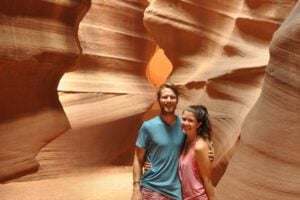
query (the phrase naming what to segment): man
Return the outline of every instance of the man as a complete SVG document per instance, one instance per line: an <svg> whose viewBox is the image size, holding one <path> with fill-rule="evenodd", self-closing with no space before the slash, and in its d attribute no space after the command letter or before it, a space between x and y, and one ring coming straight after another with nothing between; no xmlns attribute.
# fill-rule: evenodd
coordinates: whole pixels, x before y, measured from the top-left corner
<svg viewBox="0 0 300 200"><path fill-rule="evenodd" d="M161 111L159 115L143 123L140 129L136 143L136 147L133 165L133 189L132 200L150 199L161 200L181 200L182 198L181 187L178 175L178 160L184 139L184 134L182 133L180 119L179 117L175 115L175 110L178 103L178 91L174 85L169 83L165 83L158 89L157 98ZM151 166L143 175L143 166L145 161L150 162Z"/></svg>

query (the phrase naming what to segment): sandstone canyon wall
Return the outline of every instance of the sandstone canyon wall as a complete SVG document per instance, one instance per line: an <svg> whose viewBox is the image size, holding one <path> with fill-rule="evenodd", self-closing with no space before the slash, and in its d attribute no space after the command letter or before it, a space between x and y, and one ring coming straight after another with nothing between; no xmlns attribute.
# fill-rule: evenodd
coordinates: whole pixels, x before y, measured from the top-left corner
<svg viewBox="0 0 300 200"><path fill-rule="evenodd" d="M41 148L45 146L63 132L71 127L58 98L57 86L63 74L76 64L78 58L81 53L78 43L77 34L78 25L87 8L87 3L83 1L71 2L67 1L59 3L55 3L50 1L30 1L4 0L0 2L0 41L1 45L0 52L0 85L1 89L0 112L0 180L6 180L38 169L38 163L35 158Z"/></svg>
<svg viewBox="0 0 300 200"><path fill-rule="evenodd" d="M291 32L289 26L297 27L298 16L294 14L289 17L287 24L278 31L273 41L271 49L271 60L268 67L262 95L255 105L260 94L269 58L269 46L274 33L298 1L238 0L227 1L161 0L114 0L71 1L67 0L40 0L8 1L0 1L0 86L1 90L0 109L0 179L13 181L0 189L0 195L4 195L7 199L15 199L13 191L31 184L39 184L35 180L57 179L56 184L63 182L59 177L65 178L68 174L89 173L94 169L107 165L131 165L136 134L145 114L155 101L155 89L146 77L147 66L158 44L174 66L168 80L178 85L181 93L178 114L186 104L206 104L209 110L214 129L213 134L216 156L214 163L214 181L216 186L223 175L242 130L242 143L227 172L217 188L221 199L232 199L230 191L239 186L239 197L246 197L254 192L254 199L261 194L252 188L251 184L279 187L272 182L274 178L273 170L267 170L274 162L286 170L282 176L284 180L290 179L299 166L296 131L300 129L292 123L299 121L295 105L299 104L299 84L296 79L299 75L297 43L293 44L293 40L297 41L299 34L296 28ZM262 162L264 154L274 156L274 161L259 169L259 173L247 184L242 184L235 169L245 175L247 168ZM267 115L275 116L278 108L288 119L285 126L271 127L285 130L273 138L267 125L256 137L257 130L264 124L274 124L279 119L275 117L268 119ZM286 141L285 151L276 148L266 149L280 141L277 137L284 133L290 134L291 140ZM293 199L297 193L297 180L293 179L283 190ZM277 53L277 47L287 40L290 44L287 49L288 54ZM65 192L57 186L52 193L45 187L45 192L53 195L58 200L60 192ZM244 144L248 144L255 149L262 144L262 149L257 153ZM279 190L274 189L267 196L274 197ZM115 195L99 199L121 199ZM241 128L245 118L254 104L254 108ZM87 193L90 200L100 198ZM286 39L280 39L287 33L292 34ZM258 155L259 160L250 160L254 155ZM72 196L66 196L62 199L77 199ZM17 181L23 182L25 186L17 185ZM97 185L100 191L106 187ZM126 189L132 189L130 183ZM278 102L284 105L278 107ZM131 181L130 174L127 178ZM22 197L16 199L27 199Z"/></svg>
<svg viewBox="0 0 300 200"><path fill-rule="evenodd" d="M249 111L257 99L261 91L261 86L264 76L264 71L269 59L269 44L274 32L280 25L295 4L295 1L278 2L260 1L185 1L153 0L145 12L145 25L173 64L173 71L168 80L180 86L182 95L178 111L179 115L181 109L188 104L204 104L208 106L213 124L213 134L216 153L214 172L214 181L216 185L225 170L232 153L234 145L240 134L241 125Z"/></svg>
<svg viewBox="0 0 300 200"><path fill-rule="evenodd" d="M1 150L3 165L1 178L5 180L11 176L17 177L19 173L25 173L29 170L37 170L39 161L40 168L37 173L18 179L20 181L40 179L62 176L66 172L76 171L80 168L87 168L102 165L106 163L130 164L138 125L142 120L142 115L154 100L154 88L147 80L145 71L148 63L155 49L156 45L143 26L143 13L147 4L143 1L99 1L24 1L18 5L6 0L1 3L3 30L7 38L2 37L4 45L1 52L4 58L2 64L3 88L5 88L7 99L0 99L7 104L0 104L6 110L2 115ZM14 165L19 165L18 169L13 169ZM23 163L29 163L25 168ZM11 96L16 100L12 101Z"/></svg>
<svg viewBox="0 0 300 200"><path fill-rule="evenodd" d="M218 187L218 195L220 199L228 200L249 199L262 199L266 200L281 199L295 200L300 198L300 158L299 156L300 148L299 144L300 140L300 68L299 62L300 50L300 25L299 21L300 17L300 5L298 2L297 6L277 31L274 35L270 47L270 59L266 71L266 75L263 86L261 95L243 123L240 143L236 153L230 162L229 167Z"/></svg>

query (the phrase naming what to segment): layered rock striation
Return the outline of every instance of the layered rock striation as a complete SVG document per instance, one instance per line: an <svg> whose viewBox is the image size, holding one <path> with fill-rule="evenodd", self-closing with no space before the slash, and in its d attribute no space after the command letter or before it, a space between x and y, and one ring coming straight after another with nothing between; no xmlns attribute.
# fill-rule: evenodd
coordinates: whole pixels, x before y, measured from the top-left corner
<svg viewBox="0 0 300 200"><path fill-rule="evenodd" d="M67 0L23 0L1 0L0 6L0 181L13 181L0 189L0 195L8 199L18 199L13 193L21 188L30 188L31 180L40 180L46 189L51 182L54 191L60 183L69 184L64 188L72 188L71 181L86 180L86 174L91 174L103 166L112 165L122 166L131 164L137 131L143 120L158 112L154 106L147 112L155 101L155 89L147 79L148 65L157 45L162 49L174 67L168 79L179 87L181 96L177 114L188 104L205 104L208 108L213 126L213 137L216 154L214 165L214 182L220 199L275 199L295 199L299 197L298 186L299 162L298 158L299 106L299 47L299 5L286 20L297 1L238 0L228 1L162 0L90 0L75 1ZM68 174L85 176L68 179L67 183L63 181ZM241 135L241 143L236 150L235 145ZM231 162L232 152L237 152ZM34 192L25 198L31 199ZM113 194L109 194L109 199L114 199Z"/></svg>
<svg viewBox="0 0 300 200"><path fill-rule="evenodd" d="M277 1L273 2L265 1L197 1L189 0L185 1L153 0L147 8L144 17L145 25L173 64L173 70L168 80L178 85L181 89L182 98L180 100L179 111L188 104L203 104L207 106L210 113L213 126L213 134L216 153L214 172L214 182L217 183L224 172L234 149L234 144L238 140L241 130L241 126L247 114L260 95L262 82L264 77L264 71L269 59L269 44L273 35L295 4L295 1Z"/></svg>
<svg viewBox="0 0 300 200"><path fill-rule="evenodd" d="M40 149L69 128L70 125L58 97L57 88L60 79L64 73L72 68L77 62L77 60L81 53L78 42L77 33L78 25L88 6L87 1L43 1L35 0L31 1L3 0L0 4L0 83L0 96L0 181L17 177L37 170L39 165L35 158Z"/></svg>
<svg viewBox="0 0 300 200"><path fill-rule="evenodd" d="M300 4L298 3L296 7L289 16L275 33L270 46L270 60L266 69L266 76L264 81L261 95L243 123L240 143L237 151L230 163L227 171L221 181L218 187L218 195L220 199L264 199L268 200L275 199L289 199L287 200L299 199L300 195L300 160L299 155L300 149L299 145L300 139L300 77L300 70L299 59L300 51L299 47L300 31L299 25L300 13Z"/></svg>
<svg viewBox="0 0 300 200"><path fill-rule="evenodd" d="M146 31L143 25L143 12L148 2L142 1L112 1L99 0L80 2L86 9L86 13L81 13L72 8L72 12L82 17L72 29L74 44L61 40L48 42L52 45L58 45L76 52L73 63L60 70L53 89L57 103L60 107L64 120L54 116L59 123L47 125L56 130L65 119L66 127L60 131L55 131L56 136L49 137L52 141L44 141L43 148L40 152L36 151L34 155L40 166L39 172L17 179L19 181L28 181L60 177L70 173L94 169L109 164L130 165L132 161L132 155L137 129L142 120L142 116L155 100L155 89L148 81L146 75L146 69L150 59L156 49L156 44L153 39ZM34 140L29 146L36 146L37 140L30 132L25 136ZM69 17L64 16L66 11L64 9L61 18L56 15L63 23L68 23ZM44 58L58 65L59 61L45 54ZM60 1L63 8L69 4L77 5L71 1ZM44 79L41 83L33 82L38 85L43 85L47 84ZM19 148L17 144L10 144L12 148ZM2 140L6 142L13 140L13 138ZM28 85L23 85L25 92ZM55 48L54 53L59 54ZM21 131L28 132L20 129L16 134ZM44 75L51 76L48 72ZM43 94L49 91L43 90ZM25 153L21 149L20 154ZM38 119L36 123L41 123ZM7 153L3 151L4 156ZM60 137L55 137L60 134Z"/></svg>

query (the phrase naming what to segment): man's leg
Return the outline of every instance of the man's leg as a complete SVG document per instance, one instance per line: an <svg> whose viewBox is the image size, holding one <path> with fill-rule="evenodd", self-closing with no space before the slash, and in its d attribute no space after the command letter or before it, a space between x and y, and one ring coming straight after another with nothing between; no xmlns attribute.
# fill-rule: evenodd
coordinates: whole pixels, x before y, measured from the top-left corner
<svg viewBox="0 0 300 200"><path fill-rule="evenodd" d="M151 190L147 188L143 188L141 189L142 195L143 200L172 200L168 197L164 196L161 194L157 192Z"/></svg>

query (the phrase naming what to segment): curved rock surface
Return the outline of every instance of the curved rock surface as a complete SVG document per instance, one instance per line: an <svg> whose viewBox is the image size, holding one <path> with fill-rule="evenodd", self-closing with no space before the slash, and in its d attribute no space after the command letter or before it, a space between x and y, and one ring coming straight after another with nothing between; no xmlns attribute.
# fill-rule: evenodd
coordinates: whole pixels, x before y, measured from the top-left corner
<svg viewBox="0 0 300 200"><path fill-rule="evenodd" d="M51 127L56 130L59 128L59 124L65 122L66 126L61 131L54 131L49 137L51 144L45 138L42 144L44 148L40 151L36 158L40 166L38 172L18 179L18 181L26 181L64 176L66 172L70 173L107 164L130 165L132 161L132 155L137 129L142 121L142 115L151 105L155 100L155 89L146 79L146 67L157 45L146 31L143 25L143 13L147 4L143 1L112 1L98 0L98 1L75 3L71 1L61 1L53 5L53 10L70 6L72 13L82 17L80 23L73 27L72 33L74 44L65 42L54 41L64 48L70 49L78 54L73 63L60 71L53 88L56 99L64 119L54 116L53 123L57 120L60 123L43 126L40 121L35 122L46 128ZM28 131L24 131L27 140L33 140L33 144L25 144L30 147L37 144L37 139ZM4 144L6 141L9 148L19 148L18 144L8 143L13 140L11 133L10 138L1 140ZM86 15L73 7L78 5L88 9ZM51 57L44 56L52 62L59 65L59 61ZM57 13L53 13L60 21L69 20L70 16L66 20L63 15L59 18ZM45 79L43 84L33 80L33 84L46 85ZM60 137L54 138L62 132L66 131ZM62 49L53 49L55 54ZM45 70L45 75L50 76L49 72ZM56 87L59 93L59 102L57 96ZM3 155L7 155L7 151L2 151ZM29 97L28 104L33 103ZM16 10L16 15L22 11ZM45 88L42 93L48 93ZM10 103L7 107L14 107ZM24 130L17 130L17 134ZM29 86L24 84L23 89ZM69 123L71 128L67 131ZM28 80L32 77L24 77ZM45 94L42 98L48 98ZM39 128L31 128L35 131ZM21 155L25 150L21 149ZM6 166L12 166L9 162ZM35 16L31 17L34 22ZM63 111L61 107L60 102L62 103ZM71 72L65 74L67 70ZM20 167L20 171L25 169ZM51 112L56 111L52 108Z"/></svg>
<svg viewBox="0 0 300 200"><path fill-rule="evenodd" d="M228 169L221 181L218 187L218 195L220 199L228 200L251 199L263 199L267 200L280 199L295 200L300 198L300 158L299 156L300 148L299 144L300 140L300 68L299 60L300 56L300 5L299 3L290 15L276 32L270 46L270 60L266 70L266 77L263 86L261 95L247 117L242 127L242 131L240 143L238 150L230 162Z"/></svg>
<svg viewBox="0 0 300 200"><path fill-rule="evenodd" d="M214 171L214 182L217 183L224 172L232 154L234 145L240 134L241 125L250 109L256 101L261 91L261 86L264 76L264 70L269 58L269 43L274 32L279 26L294 5L295 1L278 2L258 1L197 1L189 0L183 1L153 0L146 10L144 20L148 30L163 49L173 65L173 70L169 80L181 87L182 98L180 101L179 110L188 104L206 104L210 112L213 126L213 135L215 143L216 155Z"/></svg>
<svg viewBox="0 0 300 200"><path fill-rule="evenodd" d="M3 0L0 4L0 85L1 89L0 110L0 181L18 177L26 173L36 171L39 165L35 158L40 149L70 127L69 123L58 97L57 86L63 73L73 67L81 53L77 40L76 30L79 22L87 7L86 1L52 1L26 0L22 1L12 0Z"/></svg>
<svg viewBox="0 0 300 200"><path fill-rule="evenodd" d="M204 104L208 106L214 128L214 141L216 152L214 164L215 184L219 182L234 151L234 146L240 135L242 123L255 103L254 108L245 121L242 131L242 143L227 172L217 188L221 199L231 199L233 188L239 188L238 197L246 199L250 195L269 198L277 194L286 194L292 199L297 196L297 180L291 177L299 165L298 146L294 146L299 138L295 132L300 128L291 123L300 122L297 113L299 99L298 43L290 42L298 39L297 22L298 16L294 13L276 34L271 47L271 60L268 66L262 95L255 104L260 94L267 64L269 60L269 46L274 33L285 19L297 1L236 0L232 1L152 0L147 8L148 2L144 0L94 0L90 1L54 0L29 1L3 0L0 4L0 89L1 94L0 105L0 181L11 180L0 187L0 196L6 200L15 199L42 199L129 199L131 187L131 169L104 170L105 165L131 165L135 140L138 129L143 120L157 112L155 105L147 112L155 100L154 88L147 78L147 67L157 45L162 48L174 67L168 80L179 86L181 93L178 115L187 104ZM282 134L289 134L292 140L282 140L287 148L276 149L272 146L279 143ZM275 164L286 170L279 179L274 179L274 174L280 170L267 170ZM234 169L244 174L253 176L249 182L241 182ZM267 167L257 167L258 173L247 174L249 167L260 163ZM288 121L283 125L278 122L277 108ZM272 135L268 128L283 128L277 135ZM281 188L273 180L282 180L289 183ZM264 185L269 186L263 194L255 189ZM277 125L260 127L268 123ZM258 161L249 159L258 156ZM106 184L111 184L114 188L108 188ZM288 47L281 47L287 41ZM259 113L259 122L255 113ZM17 194L21 189L23 195ZM16 178L27 173L31 174ZM257 129L263 129L258 134ZM75 187L81 187L80 192Z"/></svg>

